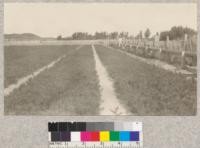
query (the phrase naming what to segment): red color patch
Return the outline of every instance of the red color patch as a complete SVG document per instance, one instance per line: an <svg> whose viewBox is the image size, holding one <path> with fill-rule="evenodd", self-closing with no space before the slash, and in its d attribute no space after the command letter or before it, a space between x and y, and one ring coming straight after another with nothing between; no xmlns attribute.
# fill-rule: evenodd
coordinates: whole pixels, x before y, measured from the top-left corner
<svg viewBox="0 0 200 148"><path fill-rule="evenodd" d="M91 141L99 141L99 132L91 132Z"/></svg>

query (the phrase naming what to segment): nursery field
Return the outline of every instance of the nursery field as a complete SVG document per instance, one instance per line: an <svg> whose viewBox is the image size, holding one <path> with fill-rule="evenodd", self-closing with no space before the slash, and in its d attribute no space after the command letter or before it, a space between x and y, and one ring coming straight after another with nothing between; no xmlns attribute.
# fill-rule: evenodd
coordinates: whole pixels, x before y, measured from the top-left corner
<svg viewBox="0 0 200 148"><path fill-rule="evenodd" d="M5 87L6 87L11 84L16 82L19 78L23 77L33 72L38 69L44 65L45 65L62 55L68 53L69 53L77 46L61 46L53 45L49 46L48 45L44 46L5 46L4 51L4 57L5 61L4 62L5 70L4 74L5 78Z"/></svg>
<svg viewBox="0 0 200 148"><path fill-rule="evenodd" d="M17 46L5 46L4 51L4 99L4 111L6 115L196 115L196 80L186 75L174 73L143 62L102 45L37 45L31 46L25 45Z"/></svg>
<svg viewBox="0 0 200 148"><path fill-rule="evenodd" d="M176 74L142 62L121 53L101 46L97 46L96 49L99 55L102 62L105 66L110 76L114 80L114 84L118 98L132 113L140 115L186 115L195 114L196 106L196 83L193 79L187 80L186 75Z"/></svg>

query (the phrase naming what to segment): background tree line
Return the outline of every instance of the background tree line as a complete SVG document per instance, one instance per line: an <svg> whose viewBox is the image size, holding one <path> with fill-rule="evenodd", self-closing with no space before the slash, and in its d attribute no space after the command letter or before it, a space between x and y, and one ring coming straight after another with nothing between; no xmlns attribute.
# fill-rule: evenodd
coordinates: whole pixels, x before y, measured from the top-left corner
<svg viewBox="0 0 200 148"><path fill-rule="evenodd" d="M186 34L187 34L189 38L195 36L193 35L197 35L197 32L194 30L190 28L186 27L179 26L175 26L173 27L168 31L164 31L160 33L160 39L161 41L165 41L167 38L168 35L170 41L171 40L183 40L185 35Z"/></svg>
<svg viewBox="0 0 200 148"><path fill-rule="evenodd" d="M139 31L139 33L134 36L129 34L128 32L116 32L118 31L108 33L108 32L105 31L101 32L95 32L93 35L86 32L76 32L71 35L72 36L66 37L62 37L60 34L57 38L57 40L87 40L104 39L111 39L124 38L131 39L129 38L144 39L153 39L154 35L151 36L151 32L149 28L148 28L143 32L144 31ZM166 37L169 36L169 40L179 40L184 39L185 34L187 34L189 38L197 34L197 31L187 27L178 26L174 26L168 31L159 32L161 33L159 34L158 32L155 34L160 36L160 41L164 41L168 38Z"/></svg>

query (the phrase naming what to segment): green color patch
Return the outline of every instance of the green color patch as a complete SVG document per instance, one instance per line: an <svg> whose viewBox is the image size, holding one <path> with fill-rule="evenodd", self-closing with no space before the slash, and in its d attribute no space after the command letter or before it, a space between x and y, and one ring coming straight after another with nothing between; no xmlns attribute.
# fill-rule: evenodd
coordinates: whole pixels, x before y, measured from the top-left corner
<svg viewBox="0 0 200 148"><path fill-rule="evenodd" d="M119 141L119 132L115 131L110 131L110 141Z"/></svg>

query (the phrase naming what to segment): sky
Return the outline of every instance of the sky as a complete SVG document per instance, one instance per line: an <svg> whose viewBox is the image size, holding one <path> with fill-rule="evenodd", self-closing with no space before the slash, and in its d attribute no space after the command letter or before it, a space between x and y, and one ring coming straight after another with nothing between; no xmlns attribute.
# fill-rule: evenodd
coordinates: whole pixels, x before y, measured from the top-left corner
<svg viewBox="0 0 200 148"><path fill-rule="evenodd" d="M173 26L181 25L185 27L189 27L197 30L197 7L195 3L112 3L52 3L6 3L4 6L4 33L8 34L13 33L33 33L43 37L55 37L59 35L65 36L69 36L75 32L88 32L93 34L97 31L106 31L110 32L115 31L126 31L132 35L136 35L141 30L145 30L149 27L151 34L155 34L157 32L168 30Z"/></svg>

